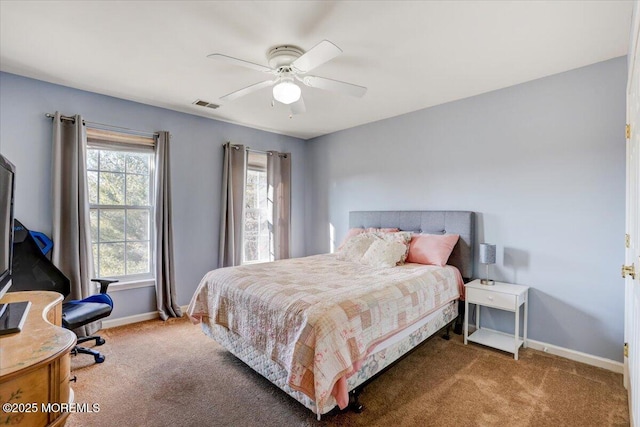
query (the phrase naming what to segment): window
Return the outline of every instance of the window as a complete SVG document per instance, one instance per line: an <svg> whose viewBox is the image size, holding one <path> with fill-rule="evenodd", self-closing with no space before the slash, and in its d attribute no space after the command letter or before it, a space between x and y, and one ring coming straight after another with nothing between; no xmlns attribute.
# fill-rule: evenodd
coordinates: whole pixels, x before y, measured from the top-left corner
<svg viewBox="0 0 640 427"><path fill-rule="evenodd" d="M273 261L273 255L271 249L271 236L268 205L267 198L267 187L266 154L249 152L245 191L245 211L243 257L243 263L252 263Z"/></svg>
<svg viewBox="0 0 640 427"><path fill-rule="evenodd" d="M87 172L89 193L91 237L96 277L115 277L125 281L148 279L153 277L153 220L154 216L153 189L154 152L142 145L129 145L116 141L110 143L109 138L92 139L88 128ZM127 134L120 137L125 139Z"/></svg>

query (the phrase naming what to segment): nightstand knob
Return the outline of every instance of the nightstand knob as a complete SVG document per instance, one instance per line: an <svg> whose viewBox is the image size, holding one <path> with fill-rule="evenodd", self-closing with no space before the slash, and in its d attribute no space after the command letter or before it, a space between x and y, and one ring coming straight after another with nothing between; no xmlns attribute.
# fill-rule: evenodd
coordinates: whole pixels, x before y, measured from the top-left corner
<svg viewBox="0 0 640 427"><path fill-rule="evenodd" d="M491 302L492 300L493 302L494 298L493 296L489 296L488 298Z"/></svg>

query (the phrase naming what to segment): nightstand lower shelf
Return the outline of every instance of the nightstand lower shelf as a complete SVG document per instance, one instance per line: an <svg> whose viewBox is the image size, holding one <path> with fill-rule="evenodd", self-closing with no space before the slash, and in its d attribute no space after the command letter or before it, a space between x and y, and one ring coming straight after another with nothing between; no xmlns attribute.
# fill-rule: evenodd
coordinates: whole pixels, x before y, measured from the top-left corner
<svg viewBox="0 0 640 427"><path fill-rule="evenodd" d="M516 354L518 348L522 347L524 341L518 337L516 346L516 340L513 335L509 335L482 328L477 330L467 337L467 340L473 342L495 348L509 353Z"/></svg>

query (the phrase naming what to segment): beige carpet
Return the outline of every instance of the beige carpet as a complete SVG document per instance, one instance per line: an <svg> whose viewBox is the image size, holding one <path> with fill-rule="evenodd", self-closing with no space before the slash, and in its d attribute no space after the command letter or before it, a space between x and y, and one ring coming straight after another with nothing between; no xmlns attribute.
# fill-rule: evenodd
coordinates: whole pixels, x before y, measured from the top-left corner
<svg viewBox="0 0 640 427"><path fill-rule="evenodd" d="M464 346L461 337L456 335L448 342L436 335L364 389L360 401L366 406L363 414L341 413L323 416L322 422L317 422L314 414L249 368L184 319L176 319L166 322L152 321L101 331L108 342L100 348L106 356L104 364L94 365L92 356L72 357L72 374L79 378L73 388L78 403L99 403L100 411L96 413L76 413L69 416L68 426L302 426L310 425L366 426L629 426L627 399L621 375L529 349L521 350L519 362L507 354L473 344Z"/></svg>

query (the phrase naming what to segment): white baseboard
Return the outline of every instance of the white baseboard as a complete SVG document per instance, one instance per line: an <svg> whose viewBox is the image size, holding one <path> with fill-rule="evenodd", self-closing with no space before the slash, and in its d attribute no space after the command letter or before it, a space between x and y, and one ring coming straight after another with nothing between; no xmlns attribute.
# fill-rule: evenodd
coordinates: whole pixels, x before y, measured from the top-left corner
<svg viewBox="0 0 640 427"><path fill-rule="evenodd" d="M105 329L136 323L149 320L158 319L159 317L158 312L148 312L119 318L104 320L102 322L102 328Z"/></svg>
<svg viewBox="0 0 640 427"><path fill-rule="evenodd" d="M527 338L527 347L544 352L593 366L603 368L613 372L623 374L624 370L624 363L616 361L558 346L534 340ZM507 334L503 332L487 328L485 328L497 333L507 335L513 337L513 334ZM472 328L470 324L470 334Z"/></svg>
<svg viewBox="0 0 640 427"><path fill-rule="evenodd" d="M576 361L590 365L606 369L623 375L624 369L624 365L623 363L593 355L558 346L529 339L527 339L528 347Z"/></svg>
<svg viewBox="0 0 640 427"><path fill-rule="evenodd" d="M160 318L158 312L148 312L119 318L104 320L102 322L102 328L105 329L136 323L144 321L158 319ZM183 313L185 313L189 305L185 305L180 307Z"/></svg>

